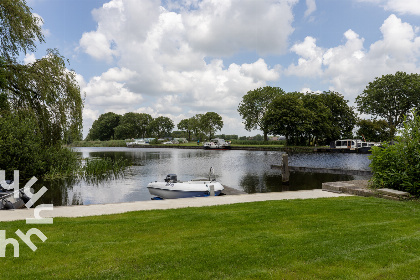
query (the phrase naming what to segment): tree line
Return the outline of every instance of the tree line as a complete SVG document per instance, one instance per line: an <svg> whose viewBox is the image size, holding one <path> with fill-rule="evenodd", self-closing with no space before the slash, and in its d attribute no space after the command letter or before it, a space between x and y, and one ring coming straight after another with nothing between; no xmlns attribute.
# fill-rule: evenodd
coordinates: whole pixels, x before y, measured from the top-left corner
<svg viewBox="0 0 420 280"><path fill-rule="evenodd" d="M404 72L398 72L394 75L390 74L374 79L356 99L358 112L372 115L372 119L359 119L354 108L350 107L342 95L333 91L325 91L321 93L312 93L291 92L287 93L280 88L268 86L249 91L243 98L237 109L242 118L246 130L260 129L264 134L265 142L268 134L285 136L287 144L302 145L328 144L332 141L342 138L354 138L353 131L357 126L356 137L360 137L367 141L388 141L393 140L397 129L403 125L404 118L410 114L410 110L420 105L420 74L408 74Z"/></svg>
<svg viewBox="0 0 420 280"><path fill-rule="evenodd" d="M167 117L161 116L154 118L150 115L146 113L137 113L131 112L121 115L111 112L100 115L98 119L94 121L85 140L89 141L98 140L104 141L114 139L112 140L122 139L120 140L135 138L162 138L171 136L171 133L175 126L173 121ZM177 126L181 130L185 132L189 141L194 137L201 140L207 137L211 139L215 132L219 130L223 127L223 121L221 116L214 112L208 112L205 114L197 114L190 118L181 120Z"/></svg>

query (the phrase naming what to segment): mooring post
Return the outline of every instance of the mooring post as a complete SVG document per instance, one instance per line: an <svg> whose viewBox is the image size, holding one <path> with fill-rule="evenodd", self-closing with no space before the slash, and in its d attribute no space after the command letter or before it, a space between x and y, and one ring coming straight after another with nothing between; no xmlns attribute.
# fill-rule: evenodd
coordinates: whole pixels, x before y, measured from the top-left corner
<svg viewBox="0 0 420 280"><path fill-rule="evenodd" d="M211 196L215 196L215 194L214 185L210 185L209 188L210 188L209 195Z"/></svg>
<svg viewBox="0 0 420 280"><path fill-rule="evenodd" d="M290 175L288 161L288 154L286 153L282 155L282 182L286 184L290 183L289 182L289 179Z"/></svg>

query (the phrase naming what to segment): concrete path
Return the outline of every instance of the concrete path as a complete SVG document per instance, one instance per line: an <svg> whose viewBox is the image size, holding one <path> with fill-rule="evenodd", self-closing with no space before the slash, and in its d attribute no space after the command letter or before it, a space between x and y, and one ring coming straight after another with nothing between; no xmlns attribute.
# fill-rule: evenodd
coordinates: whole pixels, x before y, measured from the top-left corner
<svg viewBox="0 0 420 280"><path fill-rule="evenodd" d="M320 190L319 188L314 190L265 193L236 195L229 195L214 197L209 197L189 198L166 200L154 200L123 203L107 204L81 205L73 206L56 206L51 210L44 210L39 213L40 217L44 218L65 217L77 217L113 214L135 211L161 209L168 209L209 206L230 204L274 200L296 199L323 198L345 196L350 196L347 194L339 194ZM24 220L27 218L34 218L34 212L36 208L29 209L7 210L0 211L0 221L5 221Z"/></svg>

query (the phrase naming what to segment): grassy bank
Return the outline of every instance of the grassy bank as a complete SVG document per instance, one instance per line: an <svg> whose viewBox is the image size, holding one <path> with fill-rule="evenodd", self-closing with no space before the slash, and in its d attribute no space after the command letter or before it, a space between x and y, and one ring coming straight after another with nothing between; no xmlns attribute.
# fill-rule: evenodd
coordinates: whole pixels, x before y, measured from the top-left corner
<svg viewBox="0 0 420 280"><path fill-rule="evenodd" d="M71 147L126 147L126 143L125 140L117 140L101 141L97 140L99 141L76 141L69 145Z"/></svg>
<svg viewBox="0 0 420 280"><path fill-rule="evenodd" d="M307 279L420 279L420 204L416 202L397 202L373 198L345 197L343 198L261 202L210 207L136 212L98 217L72 218L54 218L54 225L26 225L24 221L2 223L2 229L7 231L7 237L19 238L14 233L18 228L25 233L34 226L39 229L49 238L43 243L34 235L32 240L38 248L34 253L20 240L20 258L13 258L10 244L2 261L3 269L1 276L5 279Z"/></svg>
<svg viewBox="0 0 420 280"><path fill-rule="evenodd" d="M247 142L245 141L238 143L232 143L232 149L244 149L267 150L281 151L292 152L313 152L314 147L297 146L285 146L281 144L275 144L279 141L272 141L268 144L264 144L261 140L259 144L253 143L259 141L254 141L250 144L243 144ZM76 141L68 146L73 147L126 147L125 140L112 140L108 141ZM174 148L191 147L202 148L202 142L198 146L196 142L190 142L183 144L171 144L167 145L163 144L149 145L144 147L163 147L168 148L172 147Z"/></svg>

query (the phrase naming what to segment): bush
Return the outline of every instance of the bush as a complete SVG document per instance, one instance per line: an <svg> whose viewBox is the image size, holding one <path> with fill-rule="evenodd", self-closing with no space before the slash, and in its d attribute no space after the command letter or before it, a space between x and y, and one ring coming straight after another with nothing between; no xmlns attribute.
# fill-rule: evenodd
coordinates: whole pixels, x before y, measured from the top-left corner
<svg viewBox="0 0 420 280"><path fill-rule="evenodd" d="M34 116L29 113L25 114L18 113L14 114L5 113L0 118L0 170L6 170L6 178L13 178L13 171L18 169L20 178L24 179L28 179L34 176L39 178L47 174L64 174L68 175L74 172L79 166L79 160L77 154L66 148L62 147L58 144L54 146L49 146L44 144L42 138L37 122Z"/></svg>
<svg viewBox="0 0 420 280"><path fill-rule="evenodd" d="M413 117L411 120L405 120L404 127L399 133L401 136L396 137L397 142L393 145L385 144L383 148L377 147L372 148L371 162L370 166L374 174L371 180L374 187L379 188L385 187L408 192L420 198L420 117L415 110L412 111Z"/></svg>

